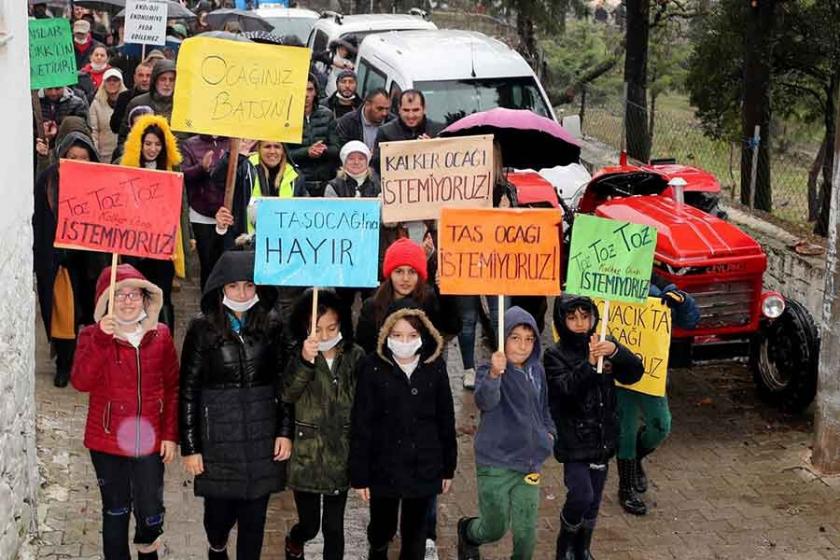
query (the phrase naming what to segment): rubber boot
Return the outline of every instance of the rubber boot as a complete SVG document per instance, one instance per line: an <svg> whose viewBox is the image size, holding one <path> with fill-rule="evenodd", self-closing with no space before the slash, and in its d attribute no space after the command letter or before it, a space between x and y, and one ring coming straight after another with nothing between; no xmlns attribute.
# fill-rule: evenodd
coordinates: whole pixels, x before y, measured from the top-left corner
<svg viewBox="0 0 840 560"><path fill-rule="evenodd" d="M581 523L574 525L569 524L561 513L561 527L557 538L555 560L576 560L575 551L575 544L581 528Z"/></svg>
<svg viewBox="0 0 840 560"><path fill-rule="evenodd" d="M457 552L457 556L458 560L480 560L480 554L478 545L470 541L467 530L470 522L478 518L472 517L465 517L460 519L457 524L457 533L458 537Z"/></svg>
<svg viewBox="0 0 840 560"><path fill-rule="evenodd" d="M150 552L138 552L138 560L158 560L159 556L157 550Z"/></svg>
<svg viewBox="0 0 840 560"><path fill-rule="evenodd" d="M304 560L304 549L303 545L292 540L288 535L285 540L285 548L286 560Z"/></svg>
<svg viewBox="0 0 840 560"><path fill-rule="evenodd" d="M647 456L651 454L654 450L645 448L642 444L642 440L643 430L639 430L637 437L636 450L636 468L634 480L634 488L639 493L645 493L648 488L648 480L641 461Z"/></svg>
<svg viewBox="0 0 840 560"><path fill-rule="evenodd" d="M635 474L637 463L637 459L618 459L617 462L619 474L619 500L624 510L629 513L635 515L645 515L647 511L646 505L634 488Z"/></svg>
<svg viewBox="0 0 840 560"><path fill-rule="evenodd" d="M595 519L584 519L583 521L575 543L575 555L576 560L594 560L590 550L592 538L596 521Z"/></svg>
<svg viewBox="0 0 840 560"><path fill-rule="evenodd" d="M230 560L226 548L220 551L213 550L212 548L208 548L208 560Z"/></svg>

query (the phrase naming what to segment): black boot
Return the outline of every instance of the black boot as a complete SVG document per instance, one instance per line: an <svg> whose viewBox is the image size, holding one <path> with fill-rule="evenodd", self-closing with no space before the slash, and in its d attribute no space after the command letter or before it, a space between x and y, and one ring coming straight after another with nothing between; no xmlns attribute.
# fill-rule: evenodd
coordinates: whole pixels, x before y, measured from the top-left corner
<svg viewBox="0 0 840 560"><path fill-rule="evenodd" d="M368 560L388 560L388 550L389 546L387 544L379 548L369 547Z"/></svg>
<svg viewBox="0 0 840 560"><path fill-rule="evenodd" d="M624 510L629 513L635 515L645 515L647 511L646 505L642 499L637 493L634 487L635 474L637 463L637 459L617 459L619 475L619 500Z"/></svg>
<svg viewBox="0 0 840 560"><path fill-rule="evenodd" d="M467 529L470 522L478 518L472 517L465 517L460 519L457 524L458 545L457 546L457 556L458 560L480 560L479 546L469 540Z"/></svg>
<svg viewBox="0 0 840 560"><path fill-rule="evenodd" d="M220 551L213 550L212 548L208 548L208 560L229 560L228 554L226 548Z"/></svg>
<svg viewBox="0 0 840 560"><path fill-rule="evenodd" d="M61 388L66 387L69 382L75 351L75 340L55 339L51 342L56 354L56 371L54 379L54 386Z"/></svg>
<svg viewBox="0 0 840 560"><path fill-rule="evenodd" d="M557 538L555 560L576 560L575 551L575 544L581 528L581 524L573 525L569 524L561 513L561 528Z"/></svg>
<svg viewBox="0 0 840 560"><path fill-rule="evenodd" d="M575 543L575 555L576 560L595 560L590 551L592 538L596 521L595 519L584 519L583 521Z"/></svg>
<svg viewBox="0 0 840 560"><path fill-rule="evenodd" d="M645 448L642 444L643 429L638 431L636 447L636 468L634 480L634 488L639 493L646 493L648 486L648 480L645 472L643 468L642 460L647 456L651 454L654 450Z"/></svg>
<svg viewBox="0 0 840 560"><path fill-rule="evenodd" d="M292 540L290 536L287 536L285 540L285 546L286 560L304 560L304 549L303 545L296 542Z"/></svg>
<svg viewBox="0 0 840 560"><path fill-rule="evenodd" d="M143 553L145 552L138 552L138 560L158 560L158 552L156 549L155 551L149 552Z"/></svg>

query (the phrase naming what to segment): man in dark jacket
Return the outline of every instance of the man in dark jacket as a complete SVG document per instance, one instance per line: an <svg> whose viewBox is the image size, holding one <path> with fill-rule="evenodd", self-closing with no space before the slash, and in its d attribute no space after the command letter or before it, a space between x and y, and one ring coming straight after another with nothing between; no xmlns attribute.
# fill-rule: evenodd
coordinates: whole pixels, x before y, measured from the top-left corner
<svg viewBox="0 0 840 560"><path fill-rule="evenodd" d="M394 118L390 113L390 102L388 92L383 88L378 88L369 92L365 97L363 105L359 108L341 117L336 124L336 131L339 145L342 146L353 140L363 141L372 152L374 148L378 131L381 126Z"/></svg>
<svg viewBox="0 0 840 560"><path fill-rule="evenodd" d="M346 114L358 109L363 104L357 93L357 81L356 74L351 70L347 69L342 71L337 75L336 82L336 91L322 104L332 111L335 118L338 119Z"/></svg>
<svg viewBox="0 0 840 560"><path fill-rule="evenodd" d="M53 88L44 88L39 94L42 116L45 127L45 132L59 129L58 128L66 116L77 116L87 121L89 108L86 101L77 95L69 87L55 87Z"/></svg>
<svg viewBox="0 0 840 560"><path fill-rule="evenodd" d="M123 92L118 95L109 124L113 133L119 134L121 126L125 118L127 106L132 99L148 92L150 87L153 64L146 62L142 62L136 66L133 76L133 80L134 86L130 89Z"/></svg>
<svg viewBox="0 0 840 560"><path fill-rule="evenodd" d="M119 132L118 145L122 145L127 137L130 127L128 120L128 116L135 107L144 105L152 108L155 114L163 116L169 121L171 116L176 75L175 62L167 59L156 62L151 74L151 85L149 91L134 98L127 104L123 121Z"/></svg>
<svg viewBox="0 0 840 560"><path fill-rule="evenodd" d="M397 119L381 127L378 132L375 144L373 157L371 163L376 171L380 172L380 162L379 143L385 142L434 138L443 130L445 125L426 119L425 96L418 90L410 89L402 92L399 101L399 113Z"/></svg>
<svg viewBox="0 0 840 560"><path fill-rule="evenodd" d="M339 146L335 126L335 120L330 110L317 104L318 94L318 86L317 79L310 74L307 85L302 140L300 144L289 145L289 156L305 177L310 196L323 196L326 182L334 178L338 167Z"/></svg>
<svg viewBox="0 0 840 560"><path fill-rule="evenodd" d="M78 70L80 70L90 61L90 57L97 43L94 39L91 33L91 23L83 19L78 19L73 24L73 38L74 42L75 58Z"/></svg>

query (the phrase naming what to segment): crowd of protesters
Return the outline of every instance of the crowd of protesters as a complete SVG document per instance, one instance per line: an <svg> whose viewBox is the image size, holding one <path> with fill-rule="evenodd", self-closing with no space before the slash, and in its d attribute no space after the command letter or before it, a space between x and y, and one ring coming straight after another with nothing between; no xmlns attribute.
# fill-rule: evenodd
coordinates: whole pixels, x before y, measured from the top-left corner
<svg viewBox="0 0 840 560"><path fill-rule="evenodd" d="M434 138L444 127L426 118L424 93L409 88L393 100L384 88L360 93L351 63L356 45L344 42L312 58L332 63L328 74L313 67L307 83L302 142L242 141L233 154L230 139L203 135L185 136L170 130L178 47L185 38L206 30L206 14L216 6L201 1L192 28L171 21L166 47L143 53L136 45L121 44L121 23L77 6L71 14L79 83L37 91L35 157L34 257L40 311L55 357L55 385L91 393L83 443L89 449L101 492L104 559L128 560L130 517L135 516L134 544L140 560L156 560L164 527L163 469L180 453L185 471L195 477L194 492L203 499L208 559L227 559L230 531L237 526L236 559L260 558L270 494L291 488L299 519L285 538L286 559L303 559L305 544L323 531L325 559L344 558L344 511L351 487L370 506L369 559L386 559L391 541L399 530L402 559L420 559L435 547L437 496L450 491L457 467L455 415L445 356L448 341L458 337L465 389L472 390L482 418L474 441L479 515L457 522L459 559L479 559L481 546L513 533L513 559L534 557L542 465L552 453L563 466L568 496L561 510L555 557L565 560L592 559L590 548L610 459L618 452L620 503L628 513L644 514L647 480L641 461L665 439L671 426L667 400L615 388L638 381L644 370L639 358L613 339L597 337L598 309L588 297L565 296L555 299L552 324L558 341L544 352L541 347L546 301L506 300L502 326L496 324L498 299L490 298L485 341L494 351L488 363L475 367L476 334L483 307L479 296L442 296L436 283L435 222L383 223L380 233L380 286L374 290L322 289L313 315L312 289L255 286L252 242L260 198L379 197L379 142ZM102 253L54 248L59 182L59 158L183 172L185 205L175 254L171 260L123 257L117 269L113 309L108 307L111 269ZM172 299L191 255L197 256L201 292L200 315L189 322L179 359L173 338L176 310ZM692 298L669 285L654 289L686 329L697 321ZM229 159L238 158L231 207L223 205ZM498 173L493 204L501 207L512 203L503 173ZM44 3L33 7L32 17L52 17ZM336 92L328 98L321 96L326 80L335 80Z"/></svg>

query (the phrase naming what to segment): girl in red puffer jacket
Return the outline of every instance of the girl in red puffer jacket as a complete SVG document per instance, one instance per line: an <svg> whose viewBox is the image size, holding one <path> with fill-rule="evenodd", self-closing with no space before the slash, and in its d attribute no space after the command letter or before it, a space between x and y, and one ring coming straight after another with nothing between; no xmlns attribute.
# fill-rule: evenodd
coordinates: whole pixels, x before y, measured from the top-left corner
<svg viewBox="0 0 840 560"><path fill-rule="evenodd" d="M131 265L117 266L114 307L107 315L110 266L102 271L96 286L97 297L94 318L98 323L84 328L79 335L70 381L77 390L90 393L84 444L90 451L102 498L104 560L131 558L128 541L129 520L133 508L137 526L134 539L140 560L156 560L164 520L163 489L164 465L174 460L178 435L178 412L179 368L177 355L169 329L157 321L163 299L161 289L148 281Z"/></svg>

